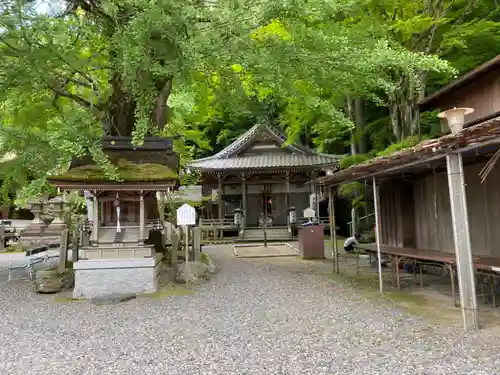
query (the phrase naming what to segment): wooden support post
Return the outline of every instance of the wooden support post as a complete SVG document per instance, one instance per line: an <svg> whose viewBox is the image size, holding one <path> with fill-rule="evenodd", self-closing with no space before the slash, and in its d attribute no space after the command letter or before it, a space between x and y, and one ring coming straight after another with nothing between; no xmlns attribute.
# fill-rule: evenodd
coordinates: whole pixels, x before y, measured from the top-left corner
<svg viewBox="0 0 500 375"><path fill-rule="evenodd" d="M184 240L185 248L185 260L186 266L189 261L189 226L186 225L184 228L185 228L185 236Z"/></svg>
<svg viewBox="0 0 500 375"><path fill-rule="evenodd" d="M141 243L143 243L145 239L145 214L144 197L143 192L141 192L140 199L140 219L139 217L140 222L139 241Z"/></svg>
<svg viewBox="0 0 500 375"><path fill-rule="evenodd" d="M381 293L383 293L383 281L382 270L381 247L381 239L380 216L380 201L379 188L376 182L376 178L374 175L373 180L373 186L374 204L375 216L376 234L376 238L377 254L378 262L379 284L379 288Z"/></svg>
<svg viewBox="0 0 500 375"><path fill-rule="evenodd" d="M201 228L199 227L193 227L192 232L193 240L192 238L193 247L194 261L200 261L201 245Z"/></svg>
<svg viewBox="0 0 500 375"><path fill-rule="evenodd" d="M61 231L60 243L59 256L58 268L58 272L62 273L66 270L66 266L68 251L69 233L69 229L65 229Z"/></svg>
<svg viewBox="0 0 500 375"><path fill-rule="evenodd" d="M241 233L243 233L247 222L247 191L246 180L246 176L243 172L241 176L242 180L242 209L243 211L241 229Z"/></svg>
<svg viewBox="0 0 500 375"><path fill-rule="evenodd" d="M3 224L0 224L0 251L4 251L5 249L5 244L6 240L5 233L5 228Z"/></svg>
<svg viewBox="0 0 500 375"><path fill-rule="evenodd" d="M460 153L446 155L451 210L457 266L457 273L459 286L460 300L464 327L467 331L479 328L474 272L472 258L466 192L463 169L462 156Z"/></svg>
<svg viewBox="0 0 500 375"><path fill-rule="evenodd" d="M98 237L99 228L99 216L98 203L97 194L98 193L94 192L93 201L93 222L92 239L93 245L95 246L99 245L98 244L99 235Z"/></svg>
<svg viewBox="0 0 500 375"><path fill-rule="evenodd" d="M333 272L339 273L338 249L337 242L336 228L335 211L335 201L333 189L330 185L329 190L329 213L330 231L330 235L332 243L331 246L332 251L333 267Z"/></svg>
<svg viewBox="0 0 500 375"><path fill-rule="evenodd" d="M158 204L159 214L159 218L162 225L164 225L165 217L165 192L161 191L160 193L159 191L159 200Z"/></svg>
<svg viewBox="0 0 500 375"><path fill-rule="evenodd" d="M222 177L220 173L217 174L218 178L218 189L219 193L218 208L218 212L219 220L223 221L224 217L224 209L223 192Z"/></svg>
<svg viewBox="0 0 500 375"><path fill-rule="evenodd" d="M285 181L285 207L287 213L291 204L290 203L290 172L288 171L286 172Z"/></svg>
<svg viewBox="0 0 500 375"><path fill-rule="evenodd" d="M175 266L178 262L178 253L180 241L180 235L179 231L175 228L173 228L171 236L172 245L171 246L171 262L172 266Z"/></svg>
<svg viewBox="0 0 500 375"><path fill-rule="evenodd" d="M105 215L104 206L104 202L101 202L99 206L100 206L100 221L101 223L105 223ZM61 215L63 214L62 212Z"/></svg>
<svg viewBox="0 0 500 375"><path fill-rule="evenodd" d="M319 185L315 184L315 193L316 197L315 202L316 200L316 207L314 208L316 212L316 217L319 225L320 217L319 207L320 193L320 189Z"/></svg>

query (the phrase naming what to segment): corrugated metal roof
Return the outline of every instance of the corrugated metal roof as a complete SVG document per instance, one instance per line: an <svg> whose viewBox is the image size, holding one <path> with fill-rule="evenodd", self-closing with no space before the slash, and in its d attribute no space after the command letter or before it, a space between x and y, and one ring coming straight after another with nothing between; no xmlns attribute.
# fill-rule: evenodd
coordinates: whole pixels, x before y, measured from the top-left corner
<svg viewBox="0 0 500 375"><path fill-rule="evenodd" d="M192 164L190 167L194 169L224 170L231 169L251 169L289 167L325 166L336 165L340 158L332 155L300 155L294 154L280 153L278 154L264 154L260 155L236 157L223 159L216 159L202 160Z"/></svg>
<svg viewBox="0 0 500 375"><path fill-rule="evenodd" d="M457 134L449 134L436 139L428 140L422 142L415 146L398 151L390 155L378 157L350 167L330 175L317 178L314 182L325 185L337 185L354 181L359 181L366 180L374 176L387 176L395 174L399 174L404 170L409 169L418 165L424 165L428 164L433 160L444 158L452 149L456 152L469 146L474 145L478 148L488 142L500 143L500 117L464 129Z"/></svg>

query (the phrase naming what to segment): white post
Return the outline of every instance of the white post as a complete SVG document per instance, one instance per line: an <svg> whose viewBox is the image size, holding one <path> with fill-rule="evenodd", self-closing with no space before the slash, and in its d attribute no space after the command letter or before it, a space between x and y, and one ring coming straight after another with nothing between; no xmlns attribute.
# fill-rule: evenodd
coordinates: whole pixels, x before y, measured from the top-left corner
<svg viewBox="0 0 500 375"><path fill-rule="evenodd" d="M380 214L379 206L380 206L379 188L376 183L376 178L374 175L373 180L374 204L375 214L376 236L377 255L378 261L379 284L380 292L383 293L383 285L382 268L381 251L380 247L381 247Z"/></svg>
<svg viewBox="0 0 500 375"><path fill-rule="evenodd" d="M93 244L97 246L98 240L99 218L99 213L98 202L96 193L94 193L93 200L93 227L92 236Z"/></svg>
<svg viewBox="0 0 500 375"><path fill-rule="evenodd" d="M456 257L460 299L464 328L470 330L479 328L475 282L470 239L468 215L465 184L464 177L462 159L462 155L459 153L455 154L450 154L446 155L451 209Z"/></svg>
<svg viewBox="0 0 500 375"><path fill-rule="evenodd" d="M140 230L139 234L140 236L139 241L142 243L144 241L145 221L145 215L144 198L143 194L141 191L140 200Z"/></svg>

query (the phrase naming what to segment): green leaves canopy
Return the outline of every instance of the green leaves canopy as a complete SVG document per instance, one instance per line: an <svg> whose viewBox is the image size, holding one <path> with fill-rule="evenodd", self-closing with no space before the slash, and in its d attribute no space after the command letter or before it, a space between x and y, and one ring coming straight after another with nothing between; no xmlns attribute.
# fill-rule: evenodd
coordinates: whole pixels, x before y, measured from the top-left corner
<svg viewBox="0 0 500 375"><path fill-rule="evenodd" d="M205 125L215 119L257 116L255 102L275 100L282 109L279 120L292 139L304 130L304 123L314 124L311 130L317 133L316 144L321 147L353 125L344 114L343 105L346 96L364 96L384 105L386 96L398 90L401 76L413 77L423 70L442 72L451 70L446 63L433 56L408 51L396 42L387 25L365 18L355 19L351 16L366 2L360 0L268 1L221 0L215 2L168 0L67 0L65 11L55 14L44 14L36 11L32 2L10 0L3 3L0 18L0 85L1 153L13 152L21 156L19 173L37 179L37 186L42 186L46 173L58 168L64 169L71 158L89 152L114 175L100 149L98 139L103 133L132 135L138 145L146 134L178 135L177 148L184 160L190 158L197 149L210 147L205 135L210 131ZM231 139L232 135L225 125L221 138Z"/></svg>

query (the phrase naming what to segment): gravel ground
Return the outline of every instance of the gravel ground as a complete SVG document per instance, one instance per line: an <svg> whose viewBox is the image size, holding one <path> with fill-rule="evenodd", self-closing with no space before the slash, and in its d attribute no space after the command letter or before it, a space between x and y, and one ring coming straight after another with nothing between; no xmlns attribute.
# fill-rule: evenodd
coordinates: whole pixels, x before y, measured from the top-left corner
<svg viewBox="0 0 500 375"><path fill-rule="evenodd" d="M356 374L408 374L459 375L500 374L500 343L496 327L464 336L460 327L434 326L422 319L379 306L362 299L353 291L338 285L317 274L295 273L271 261L235 259L230 246L206 249L223 270L209 282L201 286L196 294L161 299L137 299L115 306L95 306L85 302L55 303L51 297L32 294L29 283L19 281L1 286L0 301L2 317L0 321L0 374L120 374L217 375L236 374L289 375Z"/></svg>

